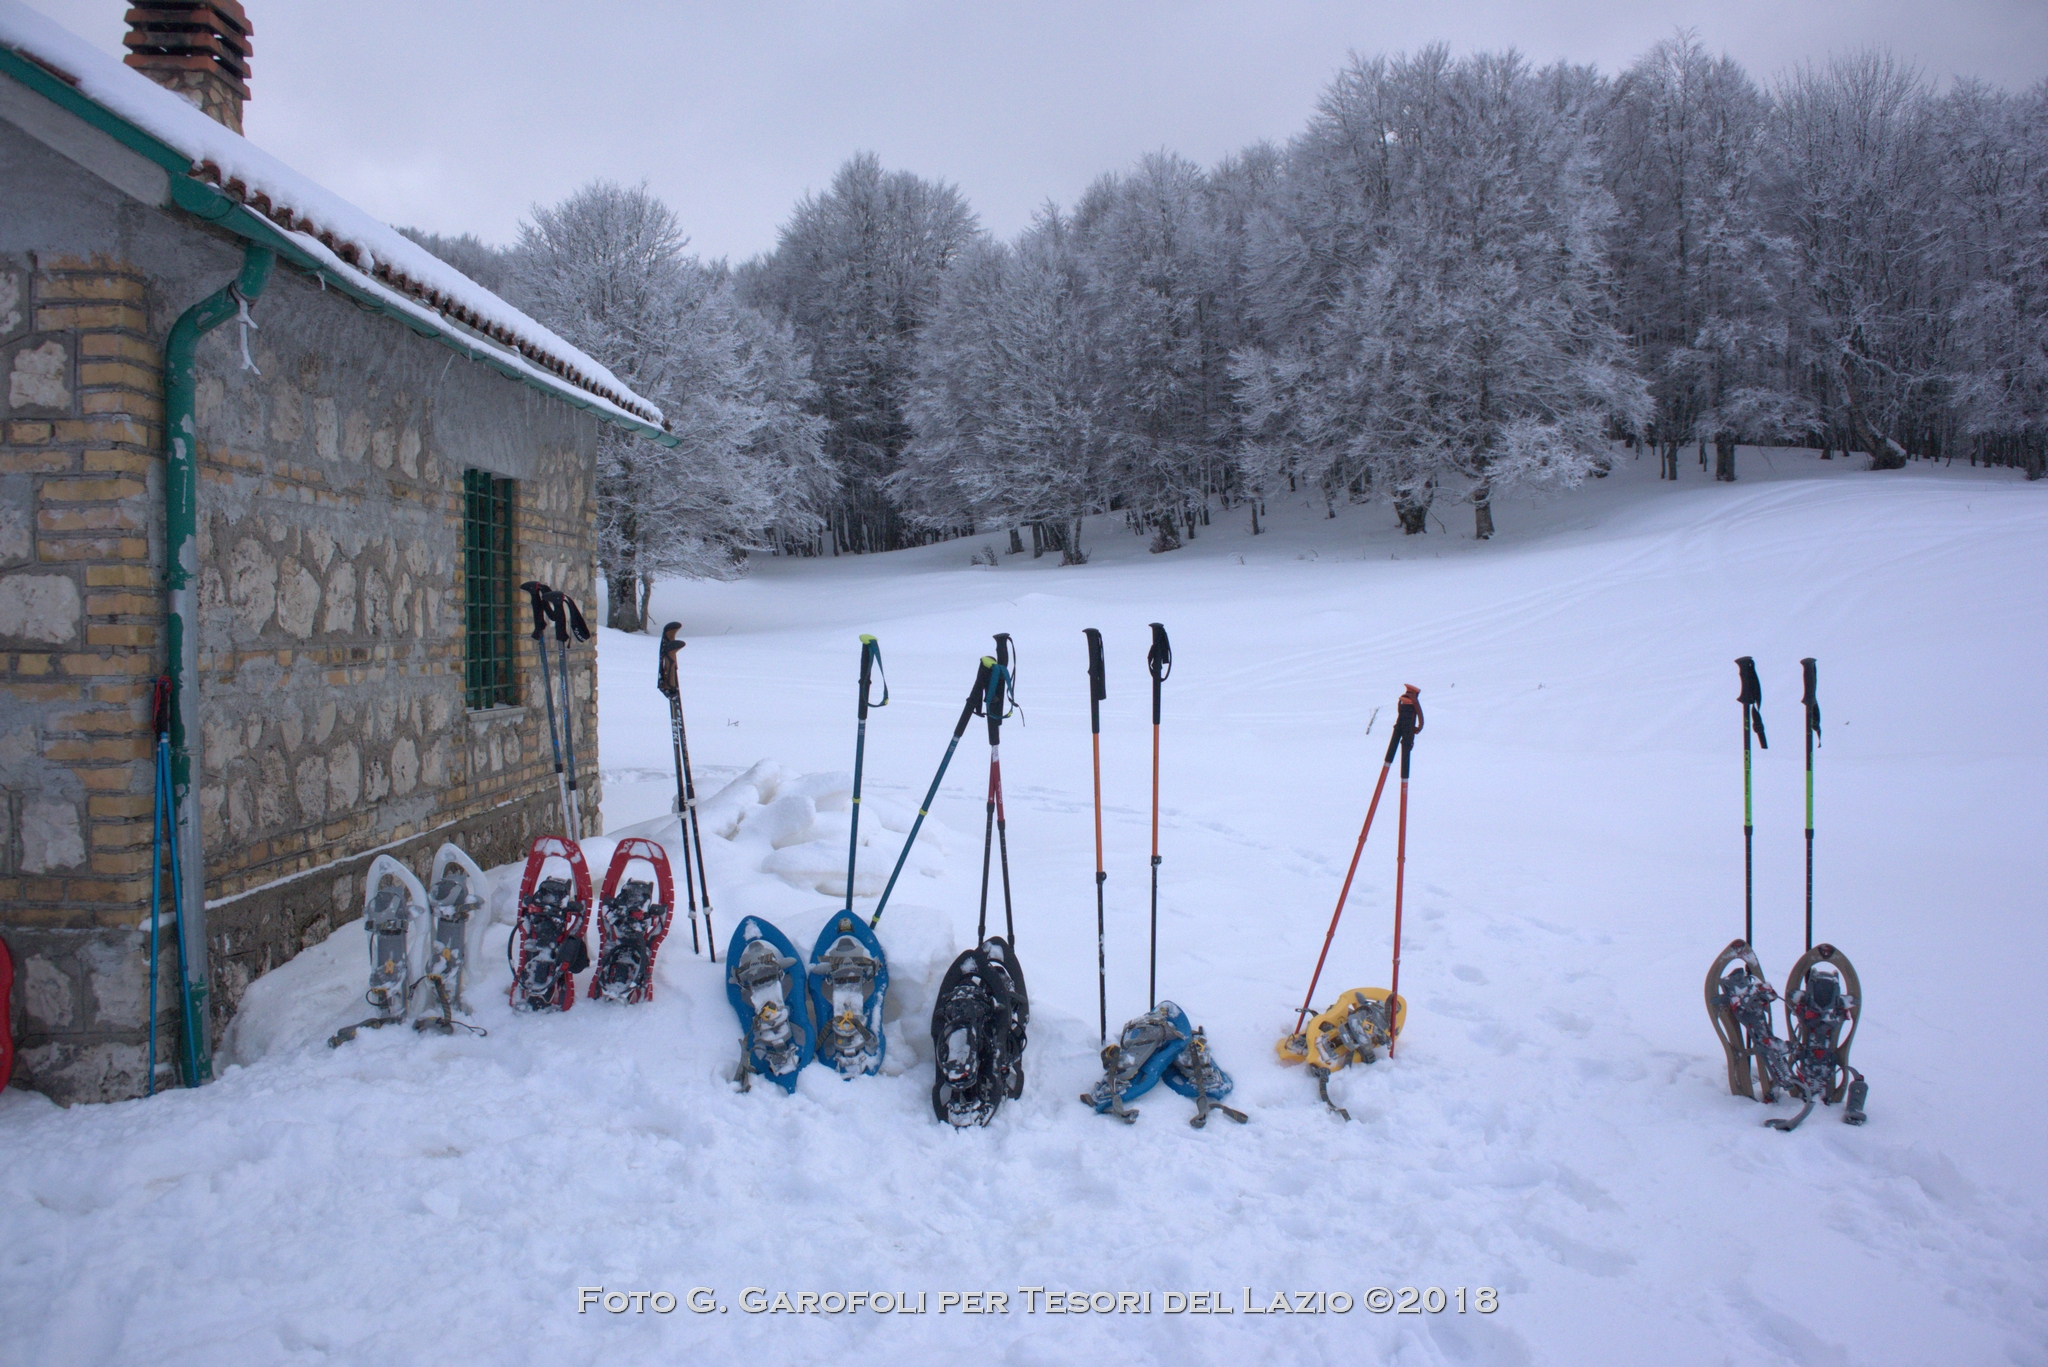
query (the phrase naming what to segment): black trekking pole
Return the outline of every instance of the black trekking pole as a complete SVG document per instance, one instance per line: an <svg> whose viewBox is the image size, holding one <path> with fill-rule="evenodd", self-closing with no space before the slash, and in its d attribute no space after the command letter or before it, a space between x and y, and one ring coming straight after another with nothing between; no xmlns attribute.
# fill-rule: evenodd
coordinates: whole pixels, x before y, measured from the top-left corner
<svg viewBox="0 0 2048 1367"><path fill-rule="evenodd" d="M1106 676L1101 632L1094 628L1086 628L1083 633L1087 641L1093 759L1098 948L1099 1024L1099 1040L1106 1045L1106 969L1104 887L1106 876L1104 866L1100 777L1100 702L1106 698Z"/></svg>
<svg viewBox="0 0 2048 1367"><path fill-rule="evenodd" d="M870 701L871 671L882 663L878 643L872 635L862 635L858 701L858 718L856 758L851 799L849 850L845 912L852 913L857 855L865 733L870 706L879 707L887 705L889 696L885 672L883 676L884 696L878 703Z"/></svg>
<svg viewBox="0 0 2048 1367"><path fill-rule="evenodd" d="M685 782L680 701L676 654L686 644L677 637L681 623L672 621L663 628L656 686L668 701L671 718L671 737L677 789L677 808L682 846L682 863L685 874L693 954L701 953L698 928L698 912L691 858L690 822L691 806Z"/></svg>
<svg viewBox="0 0 2048 1367"><path fill-rule="evenodd" d="M1159 780L1162 685L1170 673L1172 662L1171 648L1164 625L1151 622L1152 642L1146 659L1152 680L1152 711L1153 733L1151 849L1151 941L1148 983L1148 1009L1156 1008L1156 977L1159 869L1161 862L1158 839L1159 817Z"/></svg>
<svg viewBox="0 0 2048 1367"><path fill-rule="evenodd" d="M1813 763L1814 751L1821 738L1821 715L1817 695L1817 663L1814 657L1806 657L1800 661L1803 673L1806 740L1806 818L1805 829L1806 851L1806 949L1810 952L1813 946L1814 790Z"/></svg>
<svg viewBox="0 0 2048 1367"><path fill-rule="evenodd" d="M1010 872L1007 855L1006 817L1000 773L999 736L1001 721L1015 709L1013 643L1009 633L997 633L994 638L996 645L996 667L991 674L987 711L991 748L990 794L999 853L1005 908L1006 940L1014 947L1015 941ZM984 923L986 914L986 874L985 870L982 915Z"/></svg>
<svg viewBox="0 0 2048 1367"><path fill-rule="evenodd" d="M717 962L715 933L712 922L712 901L705 869L701 825L687 741L686 723L683 716L679 689L672 697L674 712L676 741L681 760L685 802L697 864L697 885L702 894L706 951L712 964ZM679 631L680 623L670 623L664 630L664 640L673 631Z"/></svg>
<svg viewBox="0 0 2048 1367"><path fill-rule="evenodd" d="M877 926L923 822L929 812L947 768L971 718L981 708L995 662L991 657L982 657L975 679L968 693L948 746L917 814L892 873L870 922L870 928Z"/></svg>
<svg viewBox="0 0 2048 1367"><path fill-rule="evenodd" d="M521 590L528 594L534 623L531 635L541 668L548 726L566 835L575 838L558 725L555 713L553 691L545 638L547 624L554 614L551 602L554 592L550 586L538 581L528 581L520 585Z"/></svg>
<svg viewBox="0 0 2048 1367"><path fill-rule="evenodd" d="M1753 827L1751 734L1753 730L1759 747L1767 749L1768 745L1760 710L1761 688L1752 657L1744 656L1737 659L1741 690L1738 700L1743 710L1745 884L1745 943L1753 945Z"/></svg>
<svg viewBox="0 0 2048 1367"><path fill-rule="evenodd" d="M1408 684L1398 705L1395 735L1400 745L1400 778L1394 927L1393 936L1391 979L1388 1000L1388 1057L1394 1056L1402 1015L1399 988L1405 867L1405 844L1411 759L1414 738L1424 727L1424 718L1419 703L1419 689Z"/></svg>
<svg viewBox="0 0 2048 1367"><path fill-rule="evenodd" d="M563 746L567 769L566 788L572 819L569 837L574 842L583 838L574 741L574 697L567 664L567 652L572 637L579 644L590 640L590 629L572 597L557 589L551 596L551 609L555 624L558 649L558 672L563 692L562 715Z"/></svg>

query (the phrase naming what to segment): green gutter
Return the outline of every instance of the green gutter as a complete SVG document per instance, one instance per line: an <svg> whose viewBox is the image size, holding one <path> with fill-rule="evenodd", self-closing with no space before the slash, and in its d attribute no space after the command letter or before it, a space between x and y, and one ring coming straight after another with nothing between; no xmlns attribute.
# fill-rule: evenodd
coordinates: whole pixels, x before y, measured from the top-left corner
<svg viewBox="0 0 2048 1367"><path fill-rule="evenodd" d="M189 1086L197 1086L213 1077L211 1023L208 1007L210 976L205 919L203 845L200 807L194 788L194 742L198 735L198 621L193 583L197 574L197 454L194 361L199 339L262 295L276 258L270 248L248 244L238 278L186 310L171 328L164 350L165 459L165 581L168 594L167 656L171 691L171 752L174 819L180 859L178 930L187 982L184 1004Z"/></svg>

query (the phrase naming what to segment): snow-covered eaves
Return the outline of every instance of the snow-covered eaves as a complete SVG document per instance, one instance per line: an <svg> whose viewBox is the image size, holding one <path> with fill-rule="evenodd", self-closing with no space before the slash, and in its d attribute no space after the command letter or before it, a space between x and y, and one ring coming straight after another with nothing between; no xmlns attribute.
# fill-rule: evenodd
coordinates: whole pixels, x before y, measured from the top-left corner
<svg viewBox="0 0 2048 1367"><path fill-rule="evenodd" d="M279 252L286 260L356 299L477 361L567 400L609 421L673 445L660 408L624 385L602 364L388 226L303 176L186 102L16 0L0 0L0 73L92 125L166 170L169 206L175 206Z"/></svg>

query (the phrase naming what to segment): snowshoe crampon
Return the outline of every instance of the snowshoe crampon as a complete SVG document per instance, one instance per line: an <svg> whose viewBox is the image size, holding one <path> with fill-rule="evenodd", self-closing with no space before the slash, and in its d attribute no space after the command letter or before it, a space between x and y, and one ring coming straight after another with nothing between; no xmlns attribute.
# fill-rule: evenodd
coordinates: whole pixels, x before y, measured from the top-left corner
<svg viewBox="0 0 2048 1367"><path fill-rule="evenodd" d="M729 943L727 966L728 996L742 1027L742 1056L737 1080L746 1091L750 1074L760 1074L790 1093L796 1089L798 1074L814 1057L815 1043L805 969L788 939L770 923L752 916L741 919Z"/></svg>
<svg viewBox="0 0 2048 1367"><path fill-rule="evenodd" d="M327 1041L332 1048L349 1041L363 1028L380 1028L405 1019L411 989L417 979L415 924L425 912L428 898L416 875L390 855L378 855L367 873L363 923L368 940L369 978L365 998L376 1014L338 1032Z"/></svg>
<svg viewBox="0 0 2048 1367"><path fill-rule="evenodd" d="M466 998L466 970L483 927L485 899L489 884L481 870L457 845L445 842L435 855L432 877L426 891L426 961L421 981L424 1008L434 1013L415 1019L415 1029L450 1034L458 1027L481 1034L483 1030L454 1019L456 1013L469 1014L470 1007Z"/></svg>
<svg viewBox="0 0 2048 1367"><path fill-rule="evenodd" d="M1234 1090L1234 1080L1215 1063L1204 1029L1198 1026L1168 1067L1162 1079L1170 1089L1195 1101L1198 1110L1188 1123L1194 1128L1204 1128L1211 1109L1219 1110L1238 1124L1248 1123L1246 1113L1220 1103Z"/></svg>
<svg viewBox="0 0 2048 1367"><path fill-rule="evenodd" d="M652 840L633 836L620 841L607 868L598 908L599 944L597 967L588 987L589 998L632 1004L652 998L655 956L670 927L674 907L672 873L664 848ZM634 861L640 861L651 877L627 878Z"/></svg>
<svg viewBox="0 0 2048 1367"><path fill-rule="evenodd" d="M540 836L532 844L522 878L517 923L507 946L514 973L509 997L514 1010L534 1011L569 1010L575 1002L575 974L589 965L586 939L591 903L591 877L579 845L558 836Z"/></svg>
<svg viewBox="0 0 2048 1367"><path fill-rule="evenodd" d="M1327 1092L1329 1076L1354 1062L1368 1064L1377 1061L1379 1048L1389 1047L1405 1026L1406 999L1392 995L1390 990L1374 987L1347 990L1329 1007L1309 1019L1301 1032L1282 1038L1275 1047L1282 1063L1304 1063L1316 1078L1319 1097L1335 1113L1348 1121L1348 1112L1334 1103Z"/></svg>
<svg viewBox="0 0 2048 1367"><path fill-rule="evenodd" d="M844 1079L876 1073L884 1058L883 1014L888 982L887 958L878 939L862 917L835 912L821 932L811 955L809 978L817 1030L816 1055L819 1061L836 1069Z"/></svg>
<svg viewBox="0 0 2048 1367"><path fill-rule="evenodd" d="M1154 1087L1185 1048L1193 1033L1185 1013L1172 1001L1163 1001L1146 1013L1128 1022L1121 1030L1117 1041L1102 1047L1104 1074L1081 1099L1099 1114L1114 1114L1127 1123L1136 1121L1138 1111L1126 1107L1125 1102L1143 1095Z"/></svg>
<svg viewBox="0 0 2048 1367"><path fill-rule="evenodd" d="M1021 970L1006 939L994 935L956 958L939 987L932 1023L935 1063L933 1106L937 1118L956 1127L988 1124L1004 1100L1020 1097L1024 1083L1023 1057L1030 1009Z"/></svg>

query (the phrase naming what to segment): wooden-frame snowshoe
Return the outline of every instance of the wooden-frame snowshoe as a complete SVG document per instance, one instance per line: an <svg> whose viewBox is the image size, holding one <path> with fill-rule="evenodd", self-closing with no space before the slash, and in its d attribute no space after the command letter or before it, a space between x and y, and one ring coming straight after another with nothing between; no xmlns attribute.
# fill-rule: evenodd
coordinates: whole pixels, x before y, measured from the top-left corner
<svg viewBox="0 0 2048 1367"><path fill-rule="evenodd" d="M471 858L454 843L444 843L436 853L427 887L425 960L421 983L426 990L426 1004L437 1013L417 1017L413 1025L417 1031L451 1034L458 1028L480 1035L486 1033L479 1027L455 1020L455 1013L469 1014L470 1007L466 997L466 972L482 928L488 880Z"/></svg>
<svg viewBox="0 0 2048 1367"><path fill-rule="evenodd" d="M935 1117L956 1127L988 1124L1004 1100L1020 1096L1024 1085L1023 1052L1026 1045L1029 1005L1021 968L1008 942L1002 936L992 936L958 956L941 982L933 1014L934 1073L933 1102Z"/></svg>
<svg viewBox="0 0 2048 1367"><path fill-rule="evenodd" d="M888 983L887 957L876 935L862 917L841 912L834 913L820 932L809 962L809 982L813 997L813 1015L817 1030L816 1057L819 1062L831 1067L846 1079L878 1072L887 1049L882 1023Z"/></svg>
<svg viewBox="0 0 2048 1367"><path fill-rule="evenodd" d="M749 1075L759 1074L792 1094L801 1070L814 1059L815 1039L806 972L793 945L774 925L751 915L740 920L729 942L726 979L728 996L742 1028L742 1055L736 1079L742 1092L750 1089Z"/></svg>
<svg viewBox="0 0 2048 1367"><path fill-rule="evenodd" d="M1189 1121L1190 1127L1203 1128L1212 1109L1218 1110L1239 1124L1248 1123L1246 1113L1220 1103L1234 1090L1234 1080L1216 1064L1203 1028L1196 1026L1192 1035L1167 1069L1162 1080L1171 1090L1196 1101L1197 1112Z"/></svg>
<svg viewBox="0 0 2048 1367"><path fill-rule="evenodd" d="M570 1010L576 1000L575 974L589 965L586 937L592 900L591 877L579 844L559 836L543 835L532 841L521 882L517 922L507 950L514 971L509 995L512 1009L526 1011ZM543 876L550 859L563 860L569 875Z"/></svg>
<svg viewBox="0 0 2048 1367"><path fill-rule="evenodd" d="M1172 1001L1161 1001L1148 1012L1124 1024L1116 1041L1103 1047L1101 1054L1105 1074L1079 1099L1100 1114L1113 1114L1127 1123L1135 1122L1140 1112L1125 1105L1127 1101L1141 1096L1153 1088L1183 1051L1194 1033L1184 1012Z"/></svg>
<svg viewBox="0 0 2048 1367"><path fill-rule="evenodd" d="M599 946L596 969L586 991L590 999L633 1004L652 999L655 958L670 926L674 912L673 879L665 849L657 842L640 836L621 839L608 865L598 903ZM653 873L653 880L625 877L635 859L647 862Z"/></svg>
<svg viewBox="0 0 2048 1367"><path fill-rule="evenodd" d="M1753 950L1746 941L1739 938L1730 943L1712 962L1704 983L1705 1004L1711 1022L1724 1050L1730 1094L1767 1102L1776 1097L1769 1070L1763 1056L1768 1049L1765 1040L1775 1041L1768 1004L1776 999Z"/></svg>
<svg viewBox="0 0 2048 1367"><path fill-rule="evenodd" d="M1388 989L1372 987L1349 990L1306 1022L1301 1032L1285 1037L1275 1046L1282 1063L1304 1063L1317 1081L1318 1096L1333 1113L1348 1121L1348 1111L1336 1105L1327 1092L1330 1075L1354 1063L1376 1063L1379 1049L1389 1047L1405 1027L1406 1002ZM1393 1011L1389 1020L1389 1000Z"/></svg>
<svg viewBox="0 0 2048 1367"><path fill-rule="evenodd" d="M327 1042L332 1049L355 1038L359 1030L381 1028L405 1020L411 992L418 978L420 952L413 929L426 912L427 896L416 875L389 854L376 856L366 875L363 923L368 942L369 974L365 998L376 1014L338 1031Z"/></svg>
<svg viewBox="0 0 2048 1367"><path fill-rule="evenodd" d="M1787 979L1783 997L1787 1034L1783 1047L1784 1066L1791 1075L1785 1089L1804 1101L1801 1112L1789 1119L1773 1118L1765 1123L1786 1132L1796 1128L1818 1104L1834 1105L1845 1100L1844 1124L1863 1125L1868 1084L1849 1063L1849 1052L1860 1018L1862 1002L1860 979L1847 957L1830 944L1814 945L1797 961Z"/></svg>

